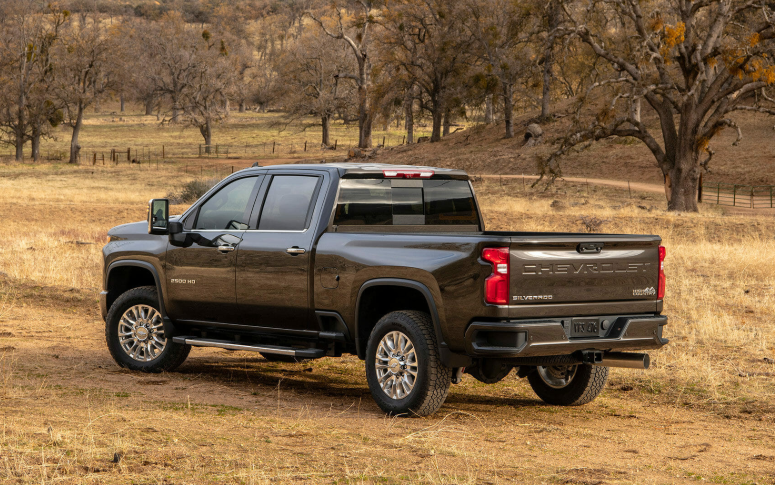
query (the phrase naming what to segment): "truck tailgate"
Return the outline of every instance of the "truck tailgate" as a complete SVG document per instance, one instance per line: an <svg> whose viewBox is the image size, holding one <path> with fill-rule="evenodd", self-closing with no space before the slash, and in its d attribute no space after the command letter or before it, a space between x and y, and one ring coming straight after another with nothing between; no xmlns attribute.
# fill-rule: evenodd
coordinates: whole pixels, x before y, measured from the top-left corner
<svg viewBox="0 0 775 485"><path fill-rule="evenodd" d="M510 271L511 305L567 304L601 302L652 300L657 300L660 237L655 236L561 235L542 234L533 236L512 237L510 247Z"/></svg>

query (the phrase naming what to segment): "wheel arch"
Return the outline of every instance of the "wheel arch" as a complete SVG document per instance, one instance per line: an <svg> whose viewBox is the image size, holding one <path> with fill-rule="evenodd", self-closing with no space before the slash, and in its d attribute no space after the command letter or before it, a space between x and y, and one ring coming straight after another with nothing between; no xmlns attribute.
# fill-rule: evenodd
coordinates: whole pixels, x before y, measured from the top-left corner
<svg viewBox="0 0 775 485"><path fill-rule="evenodd" d="M154 265L146 261L134 260L119 260L110 264L106 273L105 287L106 293L106 308L108 309L119 296L125 292L134 288L145 286L155 286L158 292L160 311L163 318L167 318L165 308L163 291L159 274Z"/></svg>
<svg viewBox="0 0 775 485"><path fill-rule="evenodd" d="M412 280L393 278L378 278L367 281L360 286L356 302L355 323L355 339L356 353L361 360L365 359L366 347L369 335L379 319L386 314L392 311L407 310L415 310L424 311L430 314L436 334L439 347L446 348L442 332L439 313L430 289L425 284Z"/></svg>

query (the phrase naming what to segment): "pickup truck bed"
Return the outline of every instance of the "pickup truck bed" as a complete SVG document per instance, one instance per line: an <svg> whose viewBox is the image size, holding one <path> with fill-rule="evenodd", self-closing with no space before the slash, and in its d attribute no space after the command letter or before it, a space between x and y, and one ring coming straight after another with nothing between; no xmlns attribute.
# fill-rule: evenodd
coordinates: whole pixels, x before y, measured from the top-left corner
<svg viewBox="0 0 775 485"><path fill-rule="evenodd" d="M109 348L119 364L140 370L157 370L181 364L192 345L259 351L269 359L300 359L354 353L366 361L367 377L378 405L390 413L429 414L441 405L440 395L465 372L484 382L496 382L516 367L546 402L577 405L593 399L610 366L648 368L648 356L618 351L656 349L668 342L663 337L664 249L658 236L486 231L469 181L464 172L437 168L339 164L260 167L244 170L224 180L178 218L168 217L163 200L150 201L149 222L114 227L105 250L105 285L101 297ZM123 328L132 344L147 345L126 317L134 306L124 302L126 293L142 286L156 291L158 353L135 350L111 339L111 328Z"/></svg>

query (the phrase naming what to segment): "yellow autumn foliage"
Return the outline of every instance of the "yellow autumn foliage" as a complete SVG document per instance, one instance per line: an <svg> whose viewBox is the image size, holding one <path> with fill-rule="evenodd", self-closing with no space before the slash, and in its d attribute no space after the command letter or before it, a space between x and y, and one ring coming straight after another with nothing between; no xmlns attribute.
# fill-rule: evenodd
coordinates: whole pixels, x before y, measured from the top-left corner
<svg viewBox="0 0 775 485"><path fill-rule="evenodd" d="M685 25L683 22L679 22L673 27L669 26L665 26L665 42L667 46L671 48L684 41L685 37Z"/></svg>

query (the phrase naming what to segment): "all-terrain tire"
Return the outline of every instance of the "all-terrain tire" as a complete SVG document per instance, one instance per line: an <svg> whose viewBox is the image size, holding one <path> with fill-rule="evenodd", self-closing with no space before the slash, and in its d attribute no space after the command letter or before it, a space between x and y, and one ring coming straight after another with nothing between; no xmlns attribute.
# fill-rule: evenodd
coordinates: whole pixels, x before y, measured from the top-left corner
<svg viewBox="0 0 775 485"><path fill-rule="evenodd" d="M528 376L528 380L533 390L542 400L548 404L566 406L576 406L586 404L595 399L605 387L609 373L608 367L579 364L571 381L562 388L553 387L545 382L537 370L532 372Z"/></svg>
<svg viewBox="0 0 775 485"><path fill-rule="evenodd" d="M147 286L132 289L125 292L116 299L111 306L106 319L105 335L108 348L113 359L120 366L132 370L148 372L172 371L181 365L187 358L191 349L189 345L175 343L168 337L163 351L155 359L145 362L135 360L126 353L121 346L119 339L119 323L126 310L136 305L147 305L159 312L160 308L156 286Z"/></svg>
<svg viewBox="0 0 775 485"><path fill-rule="evenodd" d="M396 311L386 315L379 320L370 334L366 352L366 374L371 394L378 405L383 411L392 415L400 415L418 417L432 414L440 408L446 399L452 379L452 369L443 365L440 360L436 335L430 315L419 311ZM414 346L417 363L417 373L412 390L403 399L395 399L387 395L379 383L375 364L379 344L388 332L400 331L409 338Z"/></svg>

